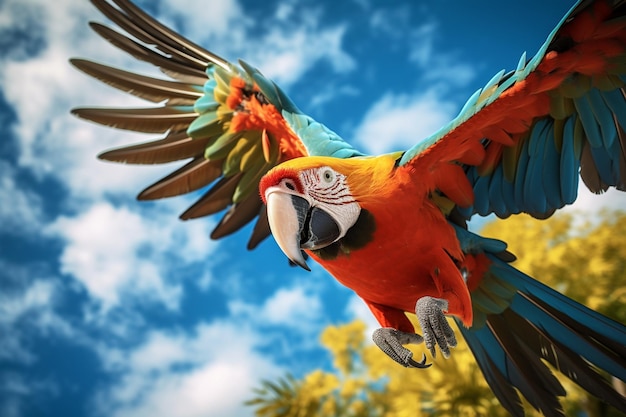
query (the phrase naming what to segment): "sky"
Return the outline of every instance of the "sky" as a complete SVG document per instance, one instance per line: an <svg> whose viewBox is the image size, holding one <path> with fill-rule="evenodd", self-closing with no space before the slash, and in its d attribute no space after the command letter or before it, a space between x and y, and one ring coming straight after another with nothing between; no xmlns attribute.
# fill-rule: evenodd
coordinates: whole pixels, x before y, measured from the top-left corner
<svg viewBox="0 0 626 417"><path fill-rule="evenodd" d="M322 328L360 318L375 326L363 303L315 264L310 273L290 266L270 237L251 253L244 248L251 228L216 242L207 237L219 218L206 218L185 222L176 219L198 194L153 202L136 202L135 194L172 170L174 166L126 166L98 161L95 155L106 149L155 137L110 129L76 119L68 113L72 107L97 105L130 106L144 104L77 72L67 63L70 57L82 57L154 75L155 71L116 50L88 29L87 21L107 22L89 2L78 0L0 0L0 416L80 416L143 417L250 416L253 410L242 405L260 381L290 373L296 377L316 368L330 368L330 357L318 344ZM228 60L242 58L281 85L299 107L366 152L377 153L407 148L454 117L468 97L501 69L514 69L522 52L535 53L572 1L510 1L505 8L499 1L392 1L356 0L336 1L159 0L138 3L165 23ZM586 219L602 207L626 207L625 195L613 192L597 197L581 191L579 201L569 210Z"/></svg>

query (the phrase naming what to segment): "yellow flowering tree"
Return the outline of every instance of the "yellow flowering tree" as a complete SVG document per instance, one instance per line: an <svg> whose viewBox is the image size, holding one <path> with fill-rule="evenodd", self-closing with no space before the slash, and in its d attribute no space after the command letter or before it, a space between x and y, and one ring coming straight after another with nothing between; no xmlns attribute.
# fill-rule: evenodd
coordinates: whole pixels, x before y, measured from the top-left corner
<svg viewBox="0 0 626 417"><path fill-rule="evenodd" d="M393 363L374 345L366 341L365 324L357 320L347 324L327 327L321 335L321 343L333 356L333 371L316 370L299 379L287 377L275 382L266 381L256 392L256 397L247 403L253 406L258 417L282 416L289 417L329 416L366 417L449 417L507 416L488 386L470 351L462 340L454 350L451 359L436 358L432 367L424 371L404 368ZM559 214L545 221L538 221L527 216L515 216L505 221L498 221L488 224L481 233L508 242L510 251L517 255L516 267L582 303L622 323L626 323L626 212L604 212L593 222L578 224L570 214ZM569 395L563 401L566 415L587 415L593 417L619 416L616 411L607 409L564 377L560 378ZM526 409L528 416L540 416L529 405ZM423 347L417 346L413 351L420 358Z"/></svg>
<svg viewBox="0 0 626 417"><path fill-rule="evenodd" d="M340 326L329 326L321 335L322 344L333 354L335 370L331 372L315 370L298 380L290 376L285 377L276 382L264 381L261 387L255 390L256 397L246 403L255 407L255 414L260 417L311 417L326 416L371 417L386 415L387 404L385 391L386 383L380 378L369 378L366 374L367 365L362 360L366 346L364 338L365 325L360 320Z"/></svg>
<svg viewBox="0 0 626 417"><path fill-rule="evenodd" d="M509 244L509 248L518 258L515 264L517 268L589 307L622 323L626 323L626 213L618 211L604 211L597 217L578 224L571 214L561 213L545 221L538 221L526 215L515 216L505 221L494 222L487 225L480 234L504 240Z"/></svg>

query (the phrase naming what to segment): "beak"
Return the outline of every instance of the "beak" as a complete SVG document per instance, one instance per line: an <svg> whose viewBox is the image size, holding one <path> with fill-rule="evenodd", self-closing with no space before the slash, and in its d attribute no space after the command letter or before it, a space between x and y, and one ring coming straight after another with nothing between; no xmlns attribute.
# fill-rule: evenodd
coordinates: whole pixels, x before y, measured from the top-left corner
<svg viewBox="0 0 626 417"><path fill-rule="evenodd" d="M274 238L281 249L292 262L310 271L302 253L302 249L320 249L332 243L340 237L340 230L337 224L329 214L317 207L311 207L307 200L299 196L279 191L270 191L266 197L268 220Z"/></svg>
<svg viewBox="0 0 626 417"><path fill-rule="evenodd" d="M310 206L306 200L300 197L289 194L279 191L274 191L267 194L266 199L268 220L273 237L285 255L294 263L309 271L310 270L302 254L300 246L300 236L305 224L307 216Z"/></svg>

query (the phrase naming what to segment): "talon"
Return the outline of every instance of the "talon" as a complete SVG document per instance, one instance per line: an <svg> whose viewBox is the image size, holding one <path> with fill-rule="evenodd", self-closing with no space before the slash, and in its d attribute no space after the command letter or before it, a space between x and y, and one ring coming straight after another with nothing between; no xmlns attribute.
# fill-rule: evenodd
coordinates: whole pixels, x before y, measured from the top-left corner
<svg viewBox="0 0 626 417"><path fill-rule="evenodd" d="M455 335L453 330L446 319L444 313L448 307L448 302L443 299L439 299L431 297L423 297L416 302L416 314L423 332L423 337L425 346L430 352L433 357L436 357L436 347L438 344L444 358L450 358L450 347L456 347L457 343Z"/></svg>
<svg viewBox="0 0 626 417"><path fill-rule="evenodd" d="M373 332L372 338L375 344L386 354L392 359L403 366L423 369L431 366L431 364L426 364L426 358L425 354L420 362L416 361L412 358L413 354L410 350L404 347L403 344L414 343L420 343L424 340L419 334L403 332L392 328L380 328Z"/></svg>
<svg viewBox="0 0 626 417"><path fill-rule="evenodd" d="M425 354L424 353L422 359L419 363L411 358L409 360L409 364L411 367L423 369L429 368L432 364L433 363L428 363L427 365L426 361L427 359Z"/></svg>

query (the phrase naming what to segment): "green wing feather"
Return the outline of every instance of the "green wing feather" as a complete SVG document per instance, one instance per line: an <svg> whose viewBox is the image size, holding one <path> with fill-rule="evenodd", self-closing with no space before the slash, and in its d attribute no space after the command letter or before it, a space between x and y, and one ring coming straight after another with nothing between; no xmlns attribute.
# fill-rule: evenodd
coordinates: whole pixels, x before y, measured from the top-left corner
<svg viewBox="0 0 626 417"><path fill-rule="evenodd" d="M141 75L82 59L72 59L71 63L81 71L113 87L159 105L146 108L77 108L71 112L84 119L115 128L143 132L164 134L160 139L104 152L98 157L109 161L139 164L156 164L187 160L180 168L143 190L137 198L147 200L175 196L211 186L210 190L181 215L181 219L190 219L227 210L211 236L217 238L233 233L258 216L248 247L253 248L270 233L266 213L258 193L258 182L267 171L285 159L307 155L321 155L347 157L360 154L330 130L301 113L281 89L254 68L242 61L238 67L197 45L158 22L128 0L92 0L93 4L114 23L127 33L122 33L98 23L89 23L93 30L107 41L136 58L154 65L171 79L163 79ZM250 111L246 103L251 100L273 106L284 127L284 135L289 136L291 141L271 130L277 126L255 126L234 130L235 117ZM235 93L243 93L239 106L228 102ZM233 91L234 78L243 83L242 92Z"/></svg>

